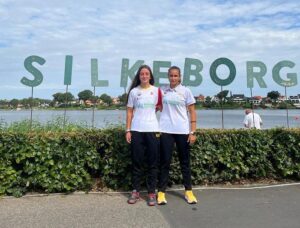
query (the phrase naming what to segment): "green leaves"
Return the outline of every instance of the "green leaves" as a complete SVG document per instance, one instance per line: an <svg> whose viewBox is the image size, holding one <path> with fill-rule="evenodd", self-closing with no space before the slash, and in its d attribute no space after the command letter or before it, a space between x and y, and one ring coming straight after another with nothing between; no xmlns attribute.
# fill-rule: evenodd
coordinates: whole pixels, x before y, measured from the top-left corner
<svg viewBox="0 0 300 228"><path fill-rule="evenodd" d="M62 192L67 192L74 191L78 189L89 189L92 183L90 173L96 173L99 168L99 157L94 144L89 144L84 133L79 132L73 133L49 133L35 132L28 133L14 132L2 132L0 135L1 142L0 153L0 168L0 178L0 194L19 195L27 191Z"/></svg>
<svg viewBox="0 0 300 228"><path fill-rule="evenodd" d="M131 188L131 166L130 149L124 138L124 129L117 127L103 130L87 129L75 129L71 131L36 131L32 132L18 131L0 131L0 194L19 196L29 191L48 192L71 192L77 190L88 190L92 188L93 178L100 180L102 188L121 189L127 190ZM197 133L197 141L191 148L191 167L193 184L214 183L244 179L269 178L293 178L300 179L300 129L248 130L202 130ZM170 183L175 184L182 184L182 178L177 153L174 151L170 174Z"/></svg>

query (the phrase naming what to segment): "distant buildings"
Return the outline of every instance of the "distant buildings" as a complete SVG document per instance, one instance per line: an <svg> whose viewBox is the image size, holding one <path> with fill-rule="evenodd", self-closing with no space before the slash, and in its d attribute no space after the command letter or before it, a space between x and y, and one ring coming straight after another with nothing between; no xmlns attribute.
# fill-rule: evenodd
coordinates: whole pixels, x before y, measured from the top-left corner
<svg viewBox="0 0 300 228"><path fill-rule="evenodd" d="M205 102L205 96L201 94L201 96L200 94L197 98L196 96L195 98L197 102Z"/></svg>
<svg viewBox="0 0 300 228"><path fill-rule="evenodd" d="M254 105L260 105L263 99L262 96L253 96L251 99L251 97L248 99L249 103L253 104Z"/></svg>
<svg viewBox="0 0 300 228"><path fill-rule="evenodd" d="M247 100L245 96L243 95L245 94L233 94L231 97L232 101L236 103L245 103Z"/></svg>
<svg viewBox="0 0 300 228"><path fill-rule="evenodd" d="M247 97L243 94L234 94L230 93L230 95L223 99L223 103L233 103L242 105L248 103L255 105L253 106L258 106L273 107L274 103L274 100L272 100L268 97L256 96L251 97ZM92 107L94 104L103 106L118 105L127 105L120 101L120 97L109 97L109 100L103 100L99 98L95 101L91 100L82 100L76 99L68 102L69 105L74 106L81 106ZM22 100L12 99L11 101L7 100L0 100L0 108L9 109L16 108L19 110L30 107L30 105L27 101L26 105ZM288 97L283 96L279 96L275 103L279 104L286 101L291 104L300 109L300 94L292 95ZM211 96L207 96L200 94L199 96L195 96L196 103L205 103L216 104L220 103L220 99L217 95ZM62 107L66 103L55 101L56 100L45 102L41 100L34 104L35 107L46 108L50 106L57 107Z"/></svg>
<svg viewBox="0 0 300 228"><path fill-rule="evenodd" d="M295 96L289 96L289 101L290 99L291 103L298 104L300 104L300 94L299 94Z"/></svg>
<svg viewBox="0 0 300 228"><path fill-rule="evenodd" d="M300 108L300 94L299 94L295 96L289 96L289 99L290 101L295 107Z"/></svg>
<svg viewBox="0 0 300 228"><path fill-rule="evenodd" d="M269 97L255 96L251 97L247 97L243 94L229 94L231 95L225 98L224 101L225 103L232 102L239 104L249 103L254 105L255 106L266 105L264 106L271 107L272 105L272 101ZM288 102L292 104L298 108L300 108L300 94L296 95L294 95L287 98L284 96L279 96L277 100L277 103ZM195 96L196 101L200 103L203 103L207 101L207 98L209 98L210 102L215 102L219 104L220 100L217 95L206 97L202 94L196 97Z"/></svg>

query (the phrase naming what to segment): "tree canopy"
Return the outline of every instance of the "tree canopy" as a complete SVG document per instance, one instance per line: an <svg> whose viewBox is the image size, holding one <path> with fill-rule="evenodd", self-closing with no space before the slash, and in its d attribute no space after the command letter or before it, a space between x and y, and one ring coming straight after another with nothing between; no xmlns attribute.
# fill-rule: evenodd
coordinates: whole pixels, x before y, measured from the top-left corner
<svg viewBox="0 0 300 228"><path fill-rule="evenodd" d="M99 98L105 103L109 105L112 103L112 98L108 95L104 93L105 94L102 94Z"/></svg>
<svg viewBox="0 0 300 228"><path fill-rule="evenodd" d="M127 93L125 93L123 94L119 96L118 96L120 103L125 104L127 100Z"/></svg>
<svg viewBox="0 0 300 228"><path fill-rule="evenodd" d="M267 97L268 97L273 101L277 101L278 97L279 99L280 93L277 91L271 91L267 93Z"/></svg>
<svg viewBox="0 0 300 228"><path fill-rule="evenodd" d="M227 97L229 91L228 90L225 90L220 92L216 95L220 100L222 100Z"/></svg>
<svg viewBox="0 0 300 228"><path fill-rule="evenodd" d="M84 101L88 100L92 100L94 98L93 93L91 90L84 90L78 93L78 97L80 100L84 100Z"/></svg>
<svg viewBox="0 0 300 228"><path fill-rule="evenodd" d="M68 102L74 100L74 96L69 92L65 93L61 93L60 92L56 93L52 95L54 99L53 100L60 103Z"/></svg>

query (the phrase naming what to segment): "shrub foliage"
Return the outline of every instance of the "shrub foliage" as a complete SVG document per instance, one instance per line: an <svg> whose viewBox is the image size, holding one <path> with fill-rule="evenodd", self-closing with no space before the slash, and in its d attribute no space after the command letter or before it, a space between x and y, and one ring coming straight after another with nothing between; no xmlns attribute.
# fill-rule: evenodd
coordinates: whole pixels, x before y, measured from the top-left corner
<svg viewBox="0 0 300 228"><path fill-rule="evenodd" d="M20 196L29 191L42 192L69 192L77 190L90 190L93 178L100 178L102 185L112 189L130 189L131 170L130 149L124 138L124 129L117 127L103 130L75 129L68 131L28 131L0 130L0 194ZM197 141L191 148L192 184L214 183L244 179L269 178L287 178L300 179L300 129L246 130L206 130L198 129L197 134ZM180 184L182 180L179 162L177 156L173 156L170 174L170 182L174 184Z"/></svg>

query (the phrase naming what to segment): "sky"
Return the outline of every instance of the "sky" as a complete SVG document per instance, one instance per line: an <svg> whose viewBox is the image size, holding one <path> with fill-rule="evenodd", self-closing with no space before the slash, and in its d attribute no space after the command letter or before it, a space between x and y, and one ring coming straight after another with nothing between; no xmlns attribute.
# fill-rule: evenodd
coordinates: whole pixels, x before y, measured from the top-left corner
<svg viewBox="0 0 300 228"><path fill-rule="evenodd" d="M201 73L203 80L199 86L190 88L195 96L202 94L206 96L216 95L221 89L219 85L214 84L210 77L209 70L213 61L222 57L230 59L236 67L236 77L230 85L224 86L222 90L230 90L234 94L244 94L250 97L250 90L247 86L246 69L246 61L261 61L267 65L267 72L264 78L268 88L260 88L258 83L254 83L253 95L265 96L270 91L274 90L284 94L285 88L275 83L272 77L272 70L275 64L282 60L288 60L294 62L295 66L291 69L286 68L281 71L282 78L287 80L286 73L297 73L298 85L287 88L287 95L293 95L300 94L300 4L299 0L259 0L227 1L177 0L152 1L144 0L105 0L97 1L87 0L83 1L55 0L36 1L32 0L0 0L0 99L25 98L31 96L31 87L26 86L20 82L22 76L32 80L33 76L24 68L24 61L28 56L35 55L43 57L46 61L44 65L33 64L43 75L43 82L38 86L34 88L34 97L52 99L52 95L57 92L65 92L66 88L64 84L65 59L66 55L73 55L72 84L67 88L75 97L81 91L87 89L93 90L91 83L91 58L98 59L99 80L108 80L109 87L96 87L96 96L105 93L111 96L118 96L124 92L124 88L120 87L122 59L127 58L131 67L137 60L144 60L149 66L153 68L153 61L168 61L184 70L185 58L199 59L203 64L203 69ZM229 70L222 64L217 71L220 78L227 78Z"/></svg>

